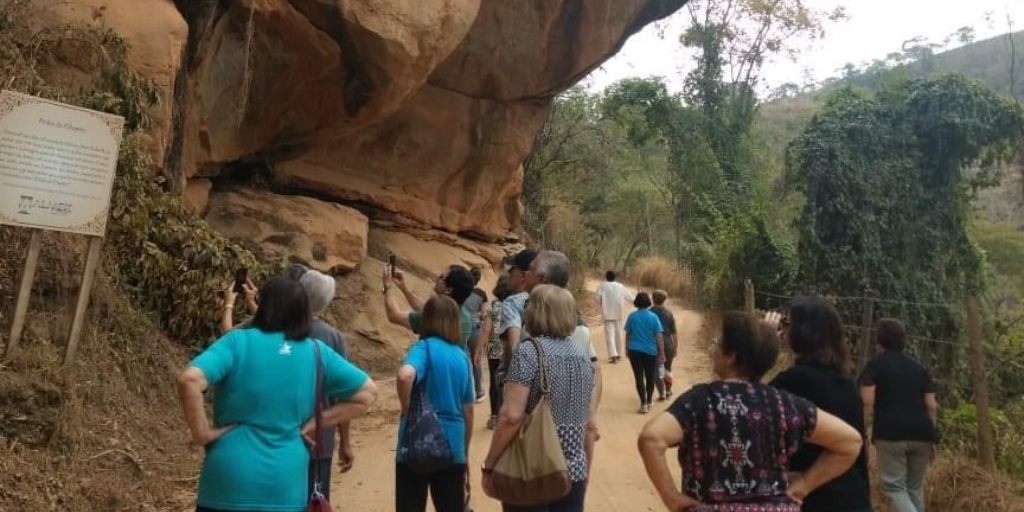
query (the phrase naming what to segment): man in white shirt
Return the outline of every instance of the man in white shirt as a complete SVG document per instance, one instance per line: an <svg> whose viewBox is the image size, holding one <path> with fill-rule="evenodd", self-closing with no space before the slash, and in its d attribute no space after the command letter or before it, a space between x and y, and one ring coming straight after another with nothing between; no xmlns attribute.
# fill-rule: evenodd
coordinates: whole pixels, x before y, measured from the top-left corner
<svg viewBox="0 0 1024 512"><path fill-rule="evenodd" d="M606 274L606 281L598 287L596 294L601 307L605 328L605 336L610 363L617 363L625 352L623 324L623 301L634 301L634 296L622 284L616 281L616 273L610 269Z"/></svg>

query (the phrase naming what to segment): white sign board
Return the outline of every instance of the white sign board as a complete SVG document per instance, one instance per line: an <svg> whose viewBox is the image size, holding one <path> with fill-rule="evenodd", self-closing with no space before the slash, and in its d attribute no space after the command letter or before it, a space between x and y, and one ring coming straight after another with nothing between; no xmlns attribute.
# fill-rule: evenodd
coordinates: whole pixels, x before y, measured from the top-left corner
<svg viewBox="0 0 1024 512"><path fill-rule="evenodd" d="M111 193L124 122L123 118L5 90L0 92L0 224L69 232L102 237L105 233Z"/></svg>

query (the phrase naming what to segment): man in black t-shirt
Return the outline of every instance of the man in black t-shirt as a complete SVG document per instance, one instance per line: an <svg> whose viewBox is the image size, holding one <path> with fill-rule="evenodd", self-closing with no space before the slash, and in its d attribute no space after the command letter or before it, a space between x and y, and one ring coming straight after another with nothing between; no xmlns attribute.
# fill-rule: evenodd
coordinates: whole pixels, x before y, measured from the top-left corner
<svg viewBox="0 0 1024 512"><path fill-rule="evenodd" d="M934 453L935 446L939 439L937 427L937 405L933 382L927 370L904 351L907 335L902 323L893 319L881 319L876 326L876 341L884 351L869 361L860 377L865 421L869 422L874 417L872 440L876 450L883 491L889 499L894 512L925 512L923 486L928 465Z"/></svg>

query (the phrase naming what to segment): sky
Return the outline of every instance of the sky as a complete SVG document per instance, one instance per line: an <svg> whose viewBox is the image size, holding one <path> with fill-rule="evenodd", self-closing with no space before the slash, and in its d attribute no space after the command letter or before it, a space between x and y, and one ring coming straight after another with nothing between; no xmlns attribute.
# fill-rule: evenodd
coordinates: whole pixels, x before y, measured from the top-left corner
<svg viewBox="0 0 1024 512"><path fill-rule="evenodd" d="M933 42L940 42L960 27L971 26L976 30L976 41L1006 33L1008 13L1014 21L1014 31L1024 30L1024 0L806 0L806 4L814 9L830 11L841 5L845 8L848 19L827 26L824 40L801 44L796 63L784 56L766 64L762 71L763 83L760 93L764 93L786 82L805 83L808 76L817 81L840 74L838 70L849 62L857 64L886 56L890 52L899 51L903 42L916 36L924 36ZM667 19L648 26L628 40L621 52L592 73L584 83L591 91L599 91L618 80L629 77L662 76L674 92L681 88L682 78L693 66L691 57L682 50L678 42L680 34L687 28L689 20L685 8Z"/></svg>

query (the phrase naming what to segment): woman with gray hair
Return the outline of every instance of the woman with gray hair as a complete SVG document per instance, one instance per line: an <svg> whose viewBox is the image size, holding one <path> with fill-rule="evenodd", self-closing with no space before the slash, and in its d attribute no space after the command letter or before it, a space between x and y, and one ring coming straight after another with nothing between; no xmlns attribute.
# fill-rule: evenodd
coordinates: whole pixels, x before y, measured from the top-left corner
<svg viewBox="0 0 1024 512"><path fill-rule="evenodd" d="M336 329L322 320L321 316L335 297L336 287L335 279L316 270L309 269L297 279L306 292L312 317L310 337L321 341L348 361L348 347L346 338ZM335 443L334 428L324 428L320 441L322 459L310 458L310 475L309 482L313 482L314 469L318 466L322 481L321 492L329 501L332 459ZM352 467L354 459L350 444L349 423L338 424L339 437L338 450L339 466L342 473L349 471ZM324 409L331 406L324 396Z"/></svg>

